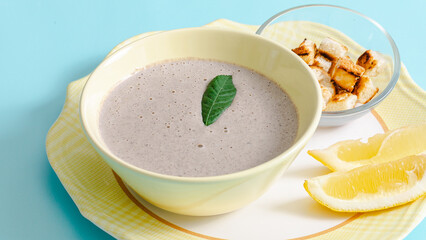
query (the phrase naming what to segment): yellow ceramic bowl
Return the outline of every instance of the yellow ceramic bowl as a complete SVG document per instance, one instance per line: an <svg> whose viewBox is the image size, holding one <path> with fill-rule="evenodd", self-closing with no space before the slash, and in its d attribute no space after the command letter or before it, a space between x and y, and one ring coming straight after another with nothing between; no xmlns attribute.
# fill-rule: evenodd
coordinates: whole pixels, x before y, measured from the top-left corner
<svg viewBox="0 0 426 240"><path fill-rule="evenodd" d="M286 48L255 34L212 28L192 28L165 32L153 35L136 41L122 48L104 60L91 75L85 86L81 97L80 108L81 120L86 134L94 147L112 169L135 191L152 204L169 211L181 214L199 216L214 215L229 212L242 207L258 198L289 166L313 134L318 124L321 113L321 100L319 87L312 73L299 57ZM299 118L299 126L297 138L293 146L279 156L253 168L239 172L226 175L210 177L178 177L159 174L138 168L125 162L113 154L107 147L101 137L99 129L99 113L103 100L108 93L116 84L132 75L137 69L148 65L166 60L184 58L189 57L211 59L233 63L247 67L263 74L280 85L288 94L297 107Z"/></svg>

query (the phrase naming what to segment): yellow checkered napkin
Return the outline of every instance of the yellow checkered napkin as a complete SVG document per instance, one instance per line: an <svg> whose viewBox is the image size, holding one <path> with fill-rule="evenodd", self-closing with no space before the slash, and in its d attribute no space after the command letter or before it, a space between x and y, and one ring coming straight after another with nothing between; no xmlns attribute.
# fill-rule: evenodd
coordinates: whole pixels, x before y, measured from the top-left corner
<svg viewBox="0 0 426 240"><path fill-rule="evenodd" d="M169 226L154 218L139 207L128 197L118 183L111 170L95 151L85 137L80 124L78 111L80 94L87 79L86 77L72 83L68 86L66 102L63 111L48 133L46 142L47 154L51 165L71 197L83 215L99 227L113 236L120 239L206 239L201 235L183 231L176 227ZM392 209L364 214L347 224L313 238L316 239L390 239L401 238L408 234L426 215L426 196L412 203ZM400 79L395 89L376 109L387 125L391 129L410 124L421 123L426 120L426 92L417 86L410 77L405 67L402 67ZM297 24L314 24L313 23L281 23L269 28L264 36L277 40L289 47L295 47L306 37L318 42L325 37L346 38L331 29L324 27L313 33L302 32L303 27ZM207 25L207 27L219 27L255 33L257 27L245 25L225 20L218 20ZM115 47L112 52L133 41L153 33L147 33L133 37ZM355 51L361 51L362 47L348 39L345 43Z"/></svg>

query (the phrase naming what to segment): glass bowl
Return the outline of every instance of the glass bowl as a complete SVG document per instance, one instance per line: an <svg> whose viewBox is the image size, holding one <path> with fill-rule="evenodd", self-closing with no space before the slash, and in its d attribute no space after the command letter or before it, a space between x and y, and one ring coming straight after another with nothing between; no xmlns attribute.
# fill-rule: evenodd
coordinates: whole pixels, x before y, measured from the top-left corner
<svg viewBox="0 0 426 240"><path fill-rule="evenodd" d="M273 16L260 26L256 33L280 43L291 49L298 47L301 42L306 38L315 42L318 46L322 39L326 37L330 37L347 46L349 50L348 54L354 62L366 50L370 49L381 53L384 57L386 63L383 73L372 79L375 86L379 88L379 92L366 104L358 105L354 108L342 111L328 112L322 112L320 126L339 126L356 119L362 116L370 111L388 96L395 86L399 77L401 65L399 51L394 41L387 31L379 24L372 19L356 11L346 8L338 6L321 4L315 4L311 5L305 5L291 8L278 13Z"/></svg>

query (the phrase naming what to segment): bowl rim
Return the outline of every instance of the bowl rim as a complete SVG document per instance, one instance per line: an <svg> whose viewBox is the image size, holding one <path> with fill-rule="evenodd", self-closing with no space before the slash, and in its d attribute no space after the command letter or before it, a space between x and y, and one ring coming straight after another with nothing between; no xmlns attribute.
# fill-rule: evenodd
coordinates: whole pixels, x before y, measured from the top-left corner
<svg viewBox="0 0 426 240"><path fill-rule="evenodd" d="M135 43L143 41L147 38L155 37L156 35L173 34L180 32L195 32L199 31L220 32L227 34L233 34L237 36L255 38L265 41L290 54L307 72L311 77L310 79L314 84L316 80L314 75L299 57L289 49L273 41L261 36L251 33L220 28L212 27L196 27L192 28L186 28L167 31L156 33L136 40L125 45L105 58L95 69L89 76L83 88L79 103L79 116L83 131L90 143L100 152L120 165L135 172L156 178L180 182L188 182L197 183L204 182L223 181L240 178L260 172L276 164L289 155L296 154L297 150L305 145L312 136L318 126L321 114L321 95L319 85L313 84L316 94L315 115L300 138L293 143L291 147L277 156L263 163L251 168L236 172L222 175L201 177L183 177L158 173L143 169L126 162L113 154L104 144L99 143L92 135L85 116L83 107L87 97L87 86L94 74L98 69L103 68L106 61L111 57L115 55L128 50Z"/></svg>
<svg viewBox="0 0 426 240"><path fill-rule="evenodd" d="M360 105L350 109L339 111L322 112L322 117L327 118L341 117L345 117L355 115L369 110L373 108L377 105L388 96L395 86L399 78L401 69L401 63L399 51L394 40L384 27L383 27L377 22L371 18L355 10L348 8L336 5L324 4L307 4L293 7L282 11L277 13L264 22L257 30L256 33L257 35L261 35L265 28L271 24L275 20L281 16L296 10L307 8L316 8L321 7L328 8L334 8L353 13L365 19L371 23L379 29L385 36L389 42L392 49L393 55L393 73L391 79L383 91L379 95L375 97L370 101L365 104Z"/></svg>

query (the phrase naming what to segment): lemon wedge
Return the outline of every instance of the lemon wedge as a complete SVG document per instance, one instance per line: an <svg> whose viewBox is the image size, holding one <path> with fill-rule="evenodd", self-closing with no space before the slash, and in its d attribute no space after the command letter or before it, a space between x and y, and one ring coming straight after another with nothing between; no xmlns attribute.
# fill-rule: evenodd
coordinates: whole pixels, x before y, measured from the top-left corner
<svg viewBox="0 0 426 240"><path fill-rule="evenodd" d="M339 171L304 181L304 187L311 197L321 204L333 210L341 212L363 212L384 209L404 204L415 200L426 194L426 179L425 175L426 165L426 153L414 155L389 162L378 163L364 166L347 171Z"/></svg>
<svg viewBox="0 0 426 240"><path fill-rule="evenodd" d="M362 142L360 139L356 140L348 140L339 142L325 149L307 151L309 155L310 155L333 171L345 171L365 165L376 163L386 162L402 158L406 156L418 154L426 151L426 124L409 126L389 131L383 134L378 134L369 138L367 142Z"/></svg>

